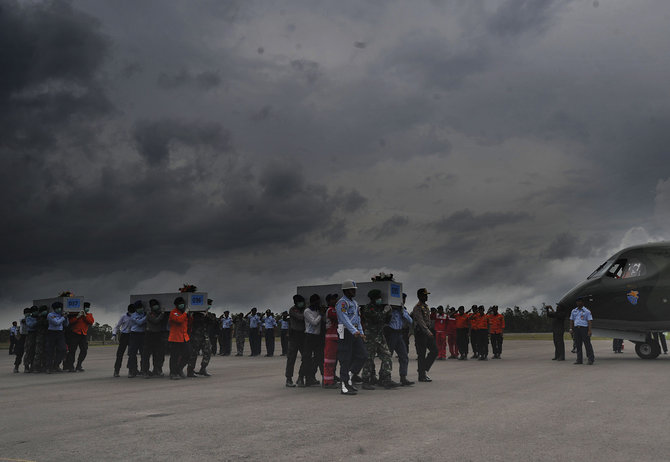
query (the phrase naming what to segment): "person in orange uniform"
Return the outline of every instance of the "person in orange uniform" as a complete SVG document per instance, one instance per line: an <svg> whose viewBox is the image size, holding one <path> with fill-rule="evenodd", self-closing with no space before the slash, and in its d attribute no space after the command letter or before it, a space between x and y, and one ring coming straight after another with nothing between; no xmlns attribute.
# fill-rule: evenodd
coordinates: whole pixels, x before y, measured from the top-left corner
<svg viewBox="0 0 670 462"><path fill-rule="evenodd" d="M503 331L505 327L505 319L503 315L498 313L498 306L492 306L491 312L488 316L489 320L489 328L493 357L493 359L501 359L503 336Z"/></svg>
<svg viewBox="0 0 670 462"><path fill-rule="evenodd" d="M449 349L450 355L448 359L458 359L457 334L456 321L455 317L456 311L453 307L449 309L447 315L446 329L447 341Z"/></svg>
<svg viewBox="0 0 670 462"><path fill-rule="evenodd" d="M170 331L168 339L170 347L170 379L175 380L186 377L183 370L190 356L190 348L188 331L189 321L185 300L181 297L177 297L174 301L175 308L170 312L169 319Z"/></svg>
<svg viewBox="0 0 670 462"><path fill-rule="evenodd" d="M469 317L464 310L464 306L460 306L457 313L454 314L457 339L458 351L460 355L459 360L468 360L468 339Z"/></svg>
<svg viewBox="0 0 670 462"><path fill-rule="evenodd" d="M471 309L466 313L468 317L470 329L470 344L472 348L473 352L471 359L476 359L479 357L478 352L478 343L477 345L478 337L478 327L476 324L476 319L478 311L478 305L472 305Z"/></svg>
<svg viewBox="0 0 670 462"><path fill-rule="evenodd" d="M476 315L473 318L472 326L476 333L475 344L476 344L478 359L484 361L488 359L488 318L485 312L484 306L478 306Z"/></svg>
<svg viewBox="0 0 670 462"><path fill-rule="evenodd" d="M436 342L438 350L437 360L446 360L446 345L447 335L446 331L447 325L447 316L444 312L443 306L439 305L435 317L435 332Z"/></svg>
<svg viewBox="0 0 670 462"><path fill-rule="evenodd" d="M84 372L82 364L87 355L88 345L87 333L89 328L94 322L94 318L90 312L90 303L85 301L83 309L76 315L71 316L69 320L71 331L68 341L68 353L64 365L65 370L71 372L79 371ZM74 366L75 353L78 347L79 351L76 368Z"/></svg>

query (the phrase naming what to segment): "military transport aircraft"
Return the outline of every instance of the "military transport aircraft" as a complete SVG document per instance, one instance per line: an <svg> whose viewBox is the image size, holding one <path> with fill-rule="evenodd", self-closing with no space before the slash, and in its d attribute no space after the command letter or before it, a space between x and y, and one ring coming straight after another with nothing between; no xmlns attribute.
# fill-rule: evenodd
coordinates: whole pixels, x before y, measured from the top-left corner
<svg viewBox="0 0 670 462"><path fill-rule="evenodd" d="M593 335L626 339L635 343L635 351L642 359L655 359L660 353L660 347L652 334L670 330L670 241L629 247L617 253L600 266L583 282L578 285L565 295L558 304L569 311L573 309L577 298L582 296L585 305L593 314Z"/></svg>

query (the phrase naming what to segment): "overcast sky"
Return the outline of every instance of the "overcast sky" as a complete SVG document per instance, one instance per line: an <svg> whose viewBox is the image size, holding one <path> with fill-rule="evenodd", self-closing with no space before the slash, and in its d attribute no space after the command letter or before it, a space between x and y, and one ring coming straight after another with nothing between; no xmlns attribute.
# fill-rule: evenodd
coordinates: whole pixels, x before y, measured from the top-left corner
<svg viewBox="0 0 670 462"><path fill-rule="evenodd" d="M215 310L287 309L297 285L336 283L348 278L365 282L378 271L393 272L414 305L416 289L426 286L432 294L429 304L527 306L554 303L612 253L628 245L670 239L670 27L670 2L597 0L417 1L169 1L93 0L44 2L0 0L0 140L2 196L0 322L7 326L35 298L48 298L68 289L91 300L98 321L113 323L125 309L130 293L174 292L184 283L195 284L215 299Z"/></svg>

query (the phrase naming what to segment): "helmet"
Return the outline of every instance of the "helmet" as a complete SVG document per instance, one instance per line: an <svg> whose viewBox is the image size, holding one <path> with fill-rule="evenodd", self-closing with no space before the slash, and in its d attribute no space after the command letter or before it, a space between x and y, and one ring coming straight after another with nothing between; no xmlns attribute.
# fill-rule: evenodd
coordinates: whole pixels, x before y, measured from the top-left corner
<svg viewBox="0 0 670 462"><path fill-rule="evenodd" d="M347 280L342 283L341 288L342 290L353 289L357 289L356 283L352 280Z"/></svg>

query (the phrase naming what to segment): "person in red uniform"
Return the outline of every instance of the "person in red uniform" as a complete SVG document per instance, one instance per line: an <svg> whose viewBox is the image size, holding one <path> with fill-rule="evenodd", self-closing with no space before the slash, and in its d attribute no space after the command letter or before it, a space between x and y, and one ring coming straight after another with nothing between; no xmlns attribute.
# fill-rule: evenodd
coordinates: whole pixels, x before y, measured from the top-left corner
<svg viewBox="0 0 670 462"><path fill-rule="evenodd" d="M190 348L188 331L189 325L189 318L185 300L181 297L177 297L174 301L175 308L170 312L169 319L170 331L168 340L170 347L170 379L176 380L185 377L183 369L187 363L190 356Z"/></svg>
<svg viewBox="0 0 670 462"><path fill-rule="evenodd" d="M477 336L476 340L478 357L479 360L486 361L488 354L488 336L489 332L488 317L483 306L479 306L477 312L475 324L477 328Z"/></svg>
<svg viewBox="0 0 670 462"><path fill-rule="evenodd" d="M84 372L82 364L87 355L88 345L87 333L89 328L94 322L94 318L90 312L90 302L85 302L82 311L75 315L70 316L69 321L71 332L68 340L68 353L64 365L64 370L71 372L79 371ZM75 353L78 347L79 351L76 368L74 366Z"/></svg>
<svg viewBox="0 0 670 462"><path fill-rule="evenodd" d="M435 317L435 334L438 351L437 360L446 360L446 351L447 335L446 331L447 325L447 317L442 306L438 306L437 311Z"/></svg>
<svg viewBox="0 0 670 462"><path fill-rule="evenodd" d="M493 357L493 359L501 359L503 336L503 331L505 327L505 319L503 315L498 313L498 306L492 306L491 312L488 316L489 320L489 328Z"/></svg>
<svg viewBox="0 0 670 462"><path fill-rule="evenodd" d="M466 314L464 310L464 306L460 306L457 313L454 314L457 334L457 338L458 350L460 355L459 360L467 360L468 350L468 341L469 319L468 314Z"/></svg>
<svg viewBox="0 0 670 462"><path fill-rule="evenodd" d="M326 313L326 328L324 352L324 363L323 388L339 388L335 381L335 375L337 358L338 340L338 321L337 312L335 306L339 298L338 294L328 294L326 297L326 302L328 306Z"/></svg>
<svg viewBox="0 0 670 462"><path fill-rule="evenodd" d="M453 307L449 309L447 315L446 329L447 341L449 349L450 355L448 359L458 359L457 335L456 320L455 315L456 311Z"/></svg>

